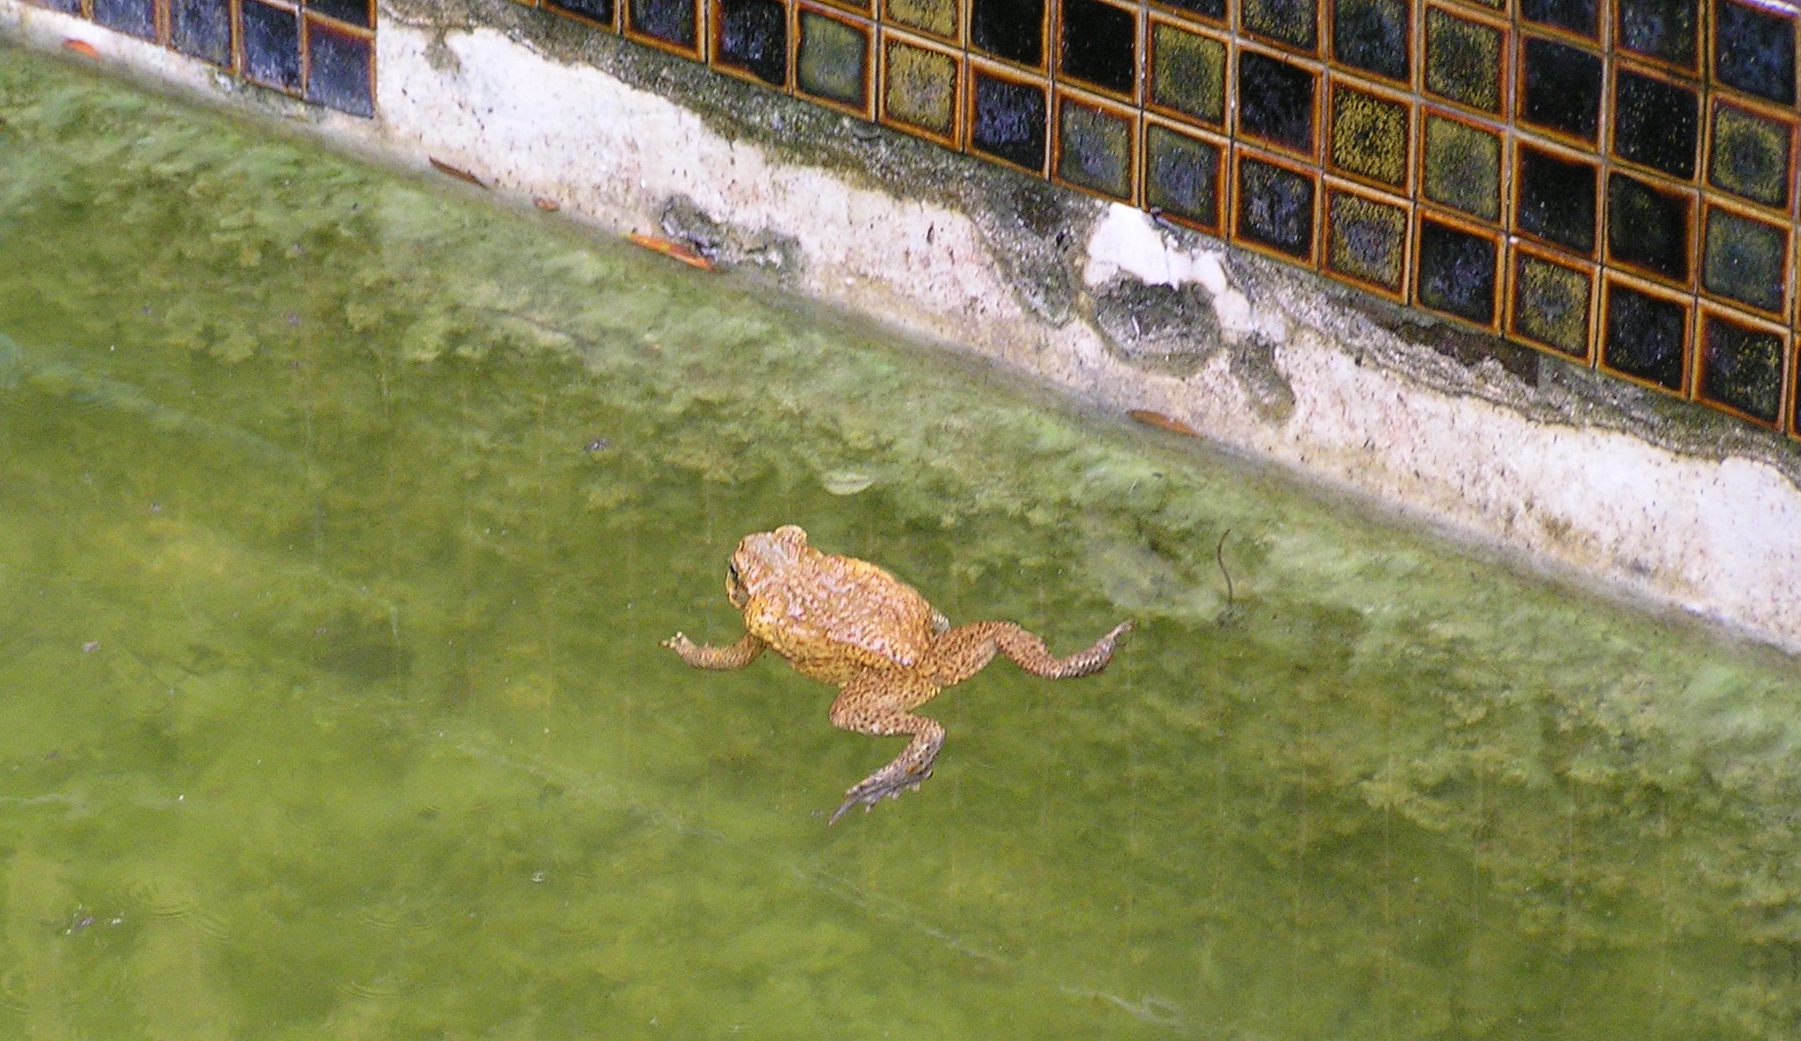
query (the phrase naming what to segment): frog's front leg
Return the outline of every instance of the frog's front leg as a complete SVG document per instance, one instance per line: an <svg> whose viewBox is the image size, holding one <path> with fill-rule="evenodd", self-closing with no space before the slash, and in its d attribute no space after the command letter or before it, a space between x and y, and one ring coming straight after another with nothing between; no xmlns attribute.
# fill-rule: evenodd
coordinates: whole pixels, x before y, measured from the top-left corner
<svg viewBox="0 0 1801 1041"><path fill-rule="evenodd" d="M748 632L734 644L724 647L696 645L684 634L678 631L670 639L663 641L661 645L674 651L689 665L698 668L713 670L728 670L744 668L760 656L766 646L764 642Z"/></svg>
<svg viewBox="0 0 1801 1041"><path fill-rule="evenodd" d="M830 708L830 722L842 729L879 736L908 734L912 741L889 763L849 789L827 824L835 823L849 808L861 804L867 809L882 799L898 797L903 791L916 788L930 776L945 735L943 727L934 720L912 714L908 710L933 698L939 688L922 677L888 672L870 672L859 675L846 683Z"/></svg>

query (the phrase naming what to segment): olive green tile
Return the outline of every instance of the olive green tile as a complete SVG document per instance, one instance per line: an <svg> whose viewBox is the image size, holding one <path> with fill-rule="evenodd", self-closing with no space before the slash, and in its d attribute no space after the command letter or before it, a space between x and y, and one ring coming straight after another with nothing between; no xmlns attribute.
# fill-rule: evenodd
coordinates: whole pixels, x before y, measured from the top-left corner
<svg viewBox="0 0 1801 1041"><path fill-rule="evenodd" d="M1239 0L1241 23L1246 30L1254 34L1307 51L1315 51L1318 45L1318 19L1317 0Z"/></svg>
<svg viewBox="0 0 1801 1041"><path fill-rule="evenodd" d="M1752 200L1775 207L1787 208L1789 196L1789 173L1792 133L1788 124L1725 105L1715 107L1709 177L1713 185Z"/></svg>
<svg viewBox="0 0 1801 1041"><path fill-rule="evenodd" d="M1458 121L1428 114L1424 122L1422 195L1431 201L1495 222L1499 222L1501 197L1502 144L1499 136Z"/></svg>
<svg viewBox="0 0 1801 1041"><path fill-rule="evenodd" d="M1221 146L1194 138L1157 124L1149 124L1145 132L1146 169L1145 180L1145 205L1191 221L1204 227L1215 228L1220 226L1219 191L1223 152Z"/></svg>
<svg viewBox="0 0 1801 1041"><path fill-rule="evenodd" d="M1409 158L1410 114L1408 105L1336 84L1332 91L1332 128L1330 148L1332 162L1345 171L1396 187L1405 185Z"/></svg>
<svg viewBox="0 0 1801 1041"><path fill-rule="evenodd" d="M1591 278L1582 271L1556 264L1522 252L1515 257L1515 284L1512 299L1511 330L1518 336L1573 357L1586 357L1588 353L1590 304L1593 289Z"/></svg>
<svg viewBox="0 0 1801 1041"><path fill-rule="evenodd" d="M1150 35L1151 64L1150 101L1215 126L1224 124L1227 53L1225 42L1168 25L1153 24Z"/></svg>
<svg viewBox="0 0 1801 1041"><path fill-rule="evenodd" d="M867 64L870 58L870 35L843 22L804 9L799 16L799 40L796 61L796 84L802 92L857 107L866 105Z"/></svg>
<svg viewBox="0 0 1801 1041"><path fill-rule="evenodd" d="M952 136L955 128L958 66L955 59L947 54L910 45L897 40L889 40L885 42L886 66L883 101L886 115L891 119L944 136Z"/></svg>
<svg viewBox="0 0 1801 1041"><path fill-rule="evenodd" d="M1132 163L1134 144L1131 122L1126 118L1084 105L1066 101L1059 106L1059 151L1056 172L1063 181L1121 199L1130 199L1132 192Z"/></svg>
<svg viewBox="0 0 1801 1041"><path fill-rule="evenodd" d="M1404 257L1408 228L1408 213L1403 207L1342 192L1332 192L1328 198L1328 236L1326 266L1336 273L1386 287L1397 294L1401 289L1405 271Z"/></svg>
<svg viewBox="0 0 1801 1041"><path fill-rule="evenodd" d="M1710 291L1773 312L1782 311L1789 235L1785 229L1720 209L1710 209L1706 221L1702 267L1703 284Z"/></svg>
<svg viewBox="0 0 1801 1041"><path fill-rule="evenodd" d="M955 37L957 30L958 0L886 0L884 9L887 21L937 34L948 38Z"/></svg>
<svg viewBox="0 0 1801 1041"><path fill-rule="evenodd" d="M1496 113L1501 111L1502 90L1500 70L1506 40L1502 31L1488 25L1459 18L1433 7L1426 12L1425 87L1432 93L1485 112Z"/></svg>

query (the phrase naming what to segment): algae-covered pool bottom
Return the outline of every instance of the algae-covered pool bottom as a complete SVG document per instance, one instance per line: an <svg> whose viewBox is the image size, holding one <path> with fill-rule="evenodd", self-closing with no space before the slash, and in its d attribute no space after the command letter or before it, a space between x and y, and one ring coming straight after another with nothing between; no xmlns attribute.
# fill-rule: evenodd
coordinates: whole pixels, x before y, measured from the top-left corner
<svg viewBox="0 0 1801 1041"><path fill-rule="evenodd" d="M1801 1033L1798 684L1788 662L1501 570L1148 433L1097 421L947 362L763 302L717 278L382 174L11 50L0 52L0 919L0 1037L903 1038L1791 1038ZM918 792L825 826L844 789L895 753L898 742L840 733L824 717L832 693L768 658L739 673L693 672L657 643L677 629L716 644L742 631L722 592L725 558L743 532L801 523L821 548L876 559L915 584L955 621L1015 618L1067 654L1129 615L1140 622L1104 675L1052 684L1000 663L927 707L951 732L936 775Z"/></svg>

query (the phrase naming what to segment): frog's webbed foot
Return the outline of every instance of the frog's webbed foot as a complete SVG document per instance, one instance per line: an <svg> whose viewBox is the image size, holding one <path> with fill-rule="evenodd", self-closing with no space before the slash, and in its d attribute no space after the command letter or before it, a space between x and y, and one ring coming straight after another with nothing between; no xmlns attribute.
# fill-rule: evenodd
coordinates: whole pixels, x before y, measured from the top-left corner
<svg viewBox="0 0 1801 1041"><path fill-rule="evenodd" d="M662 646L672 650L692 667L714 670L727 670L746 667L759 656L766 647L763 641L748 633L732 645L724 647L696 645L684 633L678 632L670 638L662 642Z"/></svg>
<svg viewBox="0 0 1801 1041"><path fill-rule="evenodd" d="M944 729L936 721L912 714L906 710L930 699L938 689L923 678L904 675L867 674L849 681L829 710L832 723L842 729L880 736L907 734L912 739L895 759L849 789L828 823L834 823L853 806L862 805L867 809L883 799L897 797L904 791L915 789L932 774L933 765L944 740Z"/></svg>

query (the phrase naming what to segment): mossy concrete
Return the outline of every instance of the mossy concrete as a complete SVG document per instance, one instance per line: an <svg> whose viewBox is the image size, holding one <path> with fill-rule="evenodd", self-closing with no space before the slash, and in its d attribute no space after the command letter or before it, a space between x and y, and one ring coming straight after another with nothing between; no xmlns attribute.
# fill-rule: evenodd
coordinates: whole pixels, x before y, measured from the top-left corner
<svg viewBox="0 0 1801 1041"><path fill-rule="evenodd" d="M1568 570L1740 628L1794 650L1801 641L1801 445L1774 433L1386 303L1185 230L778 94L507 0L388 0L381 6L377 119L342 117L241 83L163 50L15 0L0 0L0 31L52 48L69 35L91 40L106 67L150 78L432 176L430 158L473 175L503 204L546 206L610 232L643 232L681 240L742 277L850 310L1049 381L1102 408L1153 410L1189 426L1218 445L1371 498L1538 566Z"/></svg>

